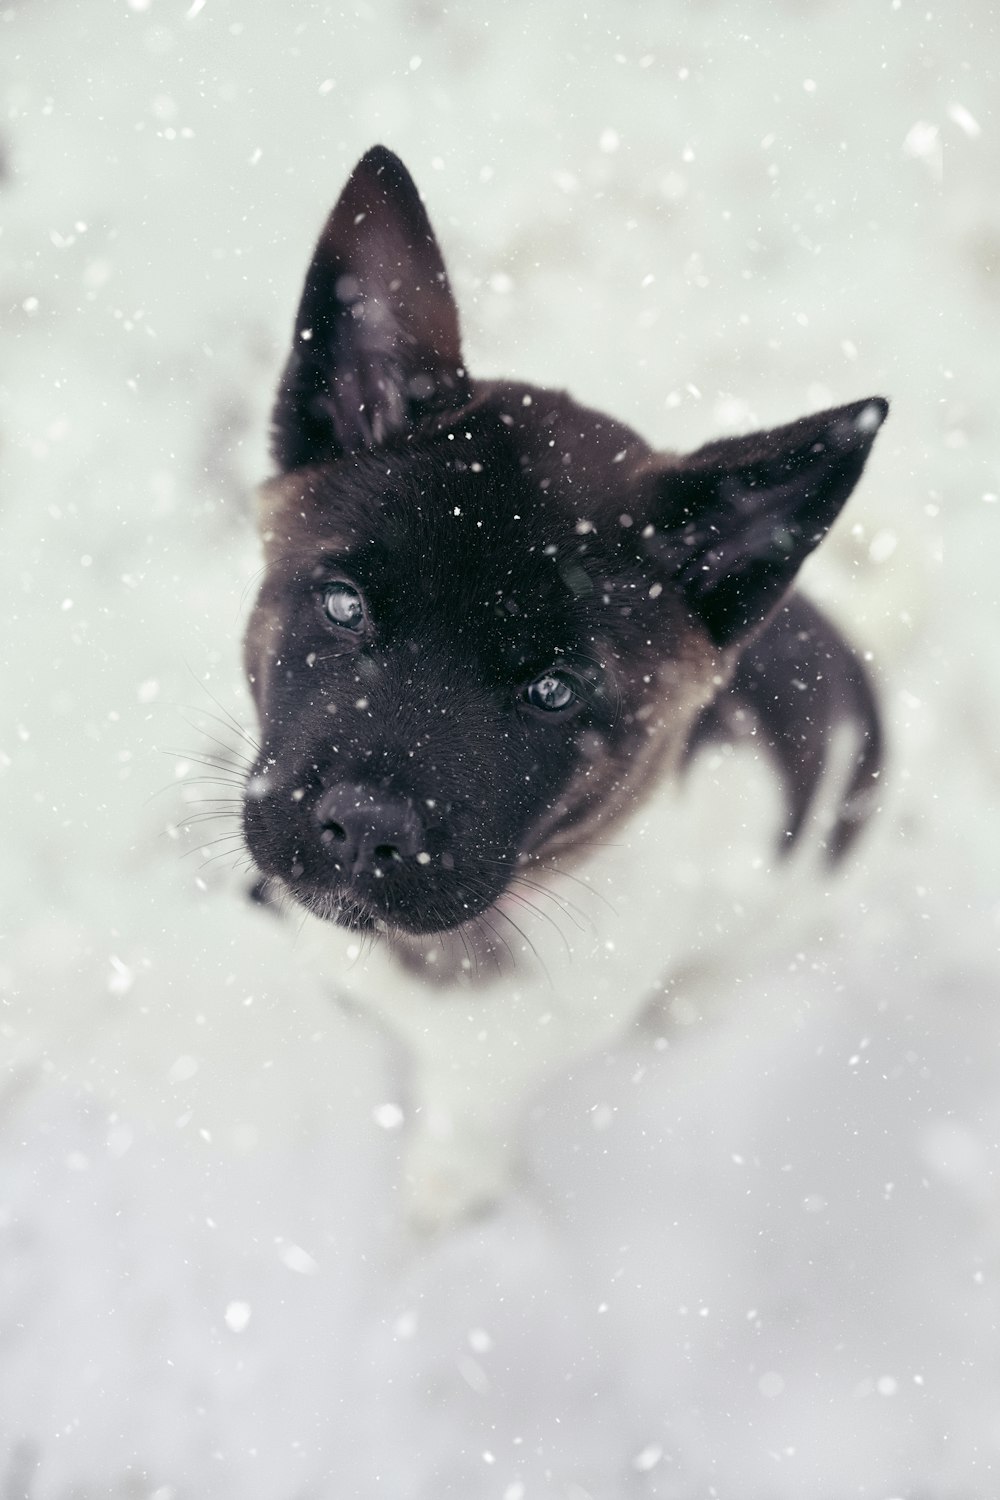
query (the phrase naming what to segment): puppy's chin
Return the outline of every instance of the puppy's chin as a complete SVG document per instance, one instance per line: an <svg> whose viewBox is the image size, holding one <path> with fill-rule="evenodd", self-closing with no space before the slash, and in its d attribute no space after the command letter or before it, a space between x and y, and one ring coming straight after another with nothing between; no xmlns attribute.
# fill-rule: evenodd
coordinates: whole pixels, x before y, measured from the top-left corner
<svg viewBox="0 0 1000 1500"><path fill-rule="evenodd" d="M319 887L272 877L275 884L282 892L317 918L331 922L349 931L361 934L369 934L384 930L387 924L377 911L366 903L345 896L341 893L324 887Z"/></svg>
<svg viewBox="0 0 1000 1500"><path fill-rule="evenodd" d="M409 937L431 937L455 931L471 923L494 907L504 894L504 889L474 899L464 892L461 899L446 901L439 899L427 910L418 904L400 903L377 904L328 886L271 877L276 887L314 916L358 934L390 934Z"/></svg>

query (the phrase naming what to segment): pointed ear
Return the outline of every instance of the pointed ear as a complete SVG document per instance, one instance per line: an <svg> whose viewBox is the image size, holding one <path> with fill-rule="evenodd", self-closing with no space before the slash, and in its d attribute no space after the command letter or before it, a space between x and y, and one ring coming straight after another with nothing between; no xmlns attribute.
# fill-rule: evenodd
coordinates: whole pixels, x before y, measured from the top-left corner
<svg viewBox="0 0 1000 1500"><path fill-rule="evenodd" d="M812 415L777 429L711 443L685 458L669 460L655 475L655 533L649 542L651 552L669 566L691 610L701 618L717 646L730 645L758 629L789 587L802 563L826 534L859 479L876 434L888 412L888 403L880 397Z"/></svg>
<svg viewBox="0 0 1000 1500"><path fill-rule="evenodd" d="M273 419L273 455L283 470L323 461L345 452L378 446L409 431L432 414L465 404L470 394L461 354L457 312L437 242L413 181L396 155L377 145L359 161L324 227L308 272L296 320L293 347L281 381Z"/></svg>

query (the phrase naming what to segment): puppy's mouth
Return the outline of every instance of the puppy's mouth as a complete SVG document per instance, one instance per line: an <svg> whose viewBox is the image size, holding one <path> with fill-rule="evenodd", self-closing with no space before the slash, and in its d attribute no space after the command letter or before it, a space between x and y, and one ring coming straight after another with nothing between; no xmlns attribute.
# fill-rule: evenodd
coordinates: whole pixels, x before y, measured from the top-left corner
<svg viewBox="0 0 1000 1500"><path fill-rule="evenodd" d="M425 907L422 902L385 900L377 903L344 889L271 876L275 886L314 916L361 935L406 935L414 937L427 937L456 930L474 921L494 907L504 894L504 888L472 900L465 891L447 902L437 900Z"/></svg>
<svg viewBox="0 0 1000 1500"><path fill-rule="evenodd" d="M400 872L393 880L352 882L326 878L320 870L303 870L299 858L292 861L292 869L277 867L274 860L255 858L263 878L265 901L269 894L290 899L316 917L361 935L391 935L428 936L458 930L488 912L502 898L508 885L504 879L477 880L452 876L445 882L434 881L432 872L420 869L420 876L428 876L427 883L413 872Z"/></svg>
<svg viewBox="0 0 1000 1500"><path fill-rule="evenodd" d="M338 891L333 891L326 888L281 881L283 888L290 896L313 915L361 935L367 935L386 930L387 923L369 904Z"/></svg>
<svg viewBox="0 0 1000 1500"><path fill-rule="evenodd" d="M354 932L421 935L449 932L475 920L495 904L506 888L515 863L512 855L494 847L485 832L444 821L429 823L415 800L390 795L361 783L340 782L329 789L295 796L296 788L277 789L265 797L248 796L244 805L244 834L249 851L265 878L312 914Z"/></svg>

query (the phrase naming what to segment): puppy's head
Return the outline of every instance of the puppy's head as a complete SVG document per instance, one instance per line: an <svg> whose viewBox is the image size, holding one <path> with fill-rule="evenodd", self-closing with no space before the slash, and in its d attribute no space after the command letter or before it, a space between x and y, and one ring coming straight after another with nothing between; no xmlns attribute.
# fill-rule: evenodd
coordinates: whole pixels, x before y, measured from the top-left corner
<svg viewBox="0 0 1000 1500"><path fill-rule="evenodd" d="M309 908L348 925L425 933L459 927L496 903L521 864L583 847L596 828L625 812L680 752L697 714L723 685L743 645L758 631L856 483L886 405L873 399L773 431L711 445L684 459L652 454L633 432L554 393L470 380L461 359L457 314L438 247L413 184L398 159L377 147L358 165L323 232L309 271L275 413L274 450L280 473L262 492L261 523L267 566L246 639L246 667L261 723L261 755L247 783L244 818L247 843L259 866Z"/></svg>

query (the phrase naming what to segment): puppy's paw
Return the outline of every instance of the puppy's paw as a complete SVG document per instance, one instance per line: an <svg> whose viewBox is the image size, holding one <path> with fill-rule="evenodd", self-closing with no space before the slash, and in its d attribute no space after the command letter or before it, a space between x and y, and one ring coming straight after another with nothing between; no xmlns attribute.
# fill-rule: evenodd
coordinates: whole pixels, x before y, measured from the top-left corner
<svg viewBox="0 0 1000 1500"><path fill-rule="evenodd" d="M404 1159L404 1182L407 1216L414 1229L426 1234L438 1233L489 1213L510 1193L515 1185L515 1172L510 1148L507 1141L460 1135L457 1131L446 1133L420 1128L411 1138Z"/></svg>

